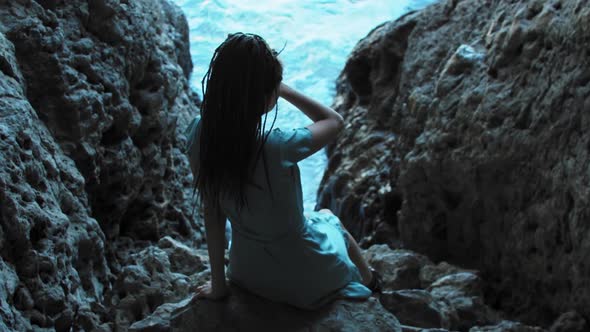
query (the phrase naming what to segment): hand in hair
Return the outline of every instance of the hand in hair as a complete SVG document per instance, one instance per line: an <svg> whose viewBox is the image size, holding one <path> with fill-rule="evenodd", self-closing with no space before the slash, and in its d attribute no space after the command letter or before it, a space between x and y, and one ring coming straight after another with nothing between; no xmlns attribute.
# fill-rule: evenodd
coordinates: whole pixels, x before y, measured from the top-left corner
<svg viewBox="0 0 590 332"><path fill-rule="evenodd" d="M342 116L329 107L323 105L317 101L303 94L281 82L279 89L280 96L289 102L311 119L315 123L305 126L312 132L311 149L311 155L334 140L337 136L344 128L344 120Z"/></svg>

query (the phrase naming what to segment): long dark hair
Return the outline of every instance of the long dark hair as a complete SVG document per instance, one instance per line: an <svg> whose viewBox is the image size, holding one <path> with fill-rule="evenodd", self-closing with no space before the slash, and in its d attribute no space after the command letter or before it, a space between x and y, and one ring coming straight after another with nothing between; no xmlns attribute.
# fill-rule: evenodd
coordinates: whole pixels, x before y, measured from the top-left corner
<svg viewBox="0 0 590 332"><path fill-rule="evenodd" d="M201 106L201 118L199 171L195 183L195 189L200 193L199 203L211 204L213 208L217 208L221 198L226 195L235 202L239 211L247 202L245 190L247 183L257 185L252 182L253 171L261 152L265 164L264 168L267 182L270 186L263 147L270 133L264 135L269 104L278 97L278 88L282 79L283 67L277 57L278 53L269 47L263 38L254 34L238 32L230 35L214 52L207 72L202 81L203 102ZM276 118L278 106L275 106L275 115L271 126L271 130Z"/></svg>

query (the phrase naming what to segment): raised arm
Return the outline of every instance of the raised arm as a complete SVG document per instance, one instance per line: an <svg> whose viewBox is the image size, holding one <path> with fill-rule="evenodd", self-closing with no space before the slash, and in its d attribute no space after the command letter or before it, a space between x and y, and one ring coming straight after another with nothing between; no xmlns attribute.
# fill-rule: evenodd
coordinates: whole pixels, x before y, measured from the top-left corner
<svg viewBox="0 0 590 332"><path fill-rule="evenodd" d="M344 121L341 115L332 109L323 105L299 92L283 83L281 83L279 91L280 96L288 101L309 117L314 123L306 127L312 132L312 154L334 140L344 127Z"/></svg>

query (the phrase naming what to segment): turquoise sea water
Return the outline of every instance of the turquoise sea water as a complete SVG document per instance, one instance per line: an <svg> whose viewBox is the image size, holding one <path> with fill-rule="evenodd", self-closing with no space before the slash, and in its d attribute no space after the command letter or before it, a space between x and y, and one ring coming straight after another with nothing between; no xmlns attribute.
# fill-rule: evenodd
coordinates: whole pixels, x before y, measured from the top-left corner
<svg viewBox="0 0 590 332"><path fill-rule="evenodd" d="M395 19L410 10L421 8L437 0L249 0L172 0L182 8L188 19L190 31L191 54L194 65L190 86L201 95L201 79L205 73L214 50L230 33L239 31L259 34L266 39L270 46L278 50L286 46L280 56L284 66L284 82L328 106L332 103L336 78L342 69L349 53L357 42L376 26L383 22ZM327 162L324 149L299 163L302 179L304 206L305 211L314 210L317 190ZM306 126L312 122L306 116L281 99L278 104L278 115L274 126L283 128ZM272 122L274 111L268 114L267 129Z"/></svg>

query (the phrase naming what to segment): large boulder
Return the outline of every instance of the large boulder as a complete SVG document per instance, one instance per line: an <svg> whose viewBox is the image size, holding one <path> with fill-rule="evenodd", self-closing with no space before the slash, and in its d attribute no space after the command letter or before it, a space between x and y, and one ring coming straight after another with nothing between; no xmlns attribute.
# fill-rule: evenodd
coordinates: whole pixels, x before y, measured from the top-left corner
<svg viewBox="0 0 590 332"><path fill-rule="evenodd" d="M230 294L225 300L215 301L195 298L192 292L180 301L164 303L155 309L151 315L130 325L130 331L143 332L170 331L309 331L403 331L400 323L394 314L383 305L376 293L367 300L336 300L317 310L304 310L285 304L270 301L235 285L229 282ZM196 286L210 280L210 270L206 269L194 275L189 282L189 289L194 290ZM385 257L392 250L382 251L375 256L375 262L383 262L380 267L393 263L392 255ZM208 265L208 257L204 255L200 256L200 263ZM381 273L386 271L380 268Z"/></svg>
<svg viewBox="0 0 590 332"><path fill-rule="evenodd" d="M101 318L89 309L90 303L105 295L104 286L109 284L110 272L105 256L105 237L96 219L92 217L83 178L72 159L67 157L26 98L24 80L14 53L14 45L0 33L0 126L0 267L2 315L0 330L31 330L32 326L64 328L71 326L75 311L93 326L98 326Z"/></svg>
<svg viewBox="0 0 590 332"><path fill-rule="evenodd" d="M218 301L195 299L193 289L211 279L206 252L201 249L194 253L199 259L199 269L187 280L188 288L182 285L176 287L190 291L182 300L162 303L146 317L133 323L129 330L138 332L173 331L340 331L465 331L475 328L491 328L508 331L515 326L521 328L523 324L502 319L502 315L485 304L481 286L482 282L475 271L470 271L448 264L437 266L422 256L407 250L402 252L390 249L383 245L375 245L362 252L364 256L383 277L396 276L384 282L382 294L375 293L366 301L337 300L315 311L302 310L285 304L272 302L229 283L230 293L228 298ZM153 251L151 259L145 252L144 270L159 271L153 278L154 289L167 287L157 281L164 274L169 273L166 256ZM421 272L401 273L395 271L414 271L418 263L418 271L432 266L438 270L439 278L422 286L405 282L412 274L416 277ZM147 291L135 292L150 283L140 278L131 278L128 282L130 293L138 293L134 300L136 311L145 310L146 306L143 294ZM574 327L584 327L585 323L570 312L554 323L555 331L579 331L567 329ZM169 252L177 252L181 249L166 249L171 240L163 240L159 245ZM159 260L161 268L149 267Z"/></svg>
<svg viewBox="0 0 590 332"><path fill-rule="evenodd" d="M14 47L17 67L22 75L26 99L64 152L72 160L84 179L84 186L92 212L108 239L127 234L139 239L157 241L163 233L180 232L190 237L190 200L185 196L190 186L190 171L182 150L185 139L183 131L197 111L193 93L189 88L187 79L191 69L186 20L179 8L169 2L157 0L135 1L104 0L82 1L40 1L25 0L5 2L0 7L2 32Z"/></svg>
<svg viewBox="0 0 590 332"><path fill-rule="evenodd" d="M450 0L438 2L421 11L410 12L396 20L376 27L354 48L338 81L334 107L346 120L346 129L328 149L329 161L318 196L318 207L333 209L365 248L374 243L385 243L394 248L412 249L438 262L442 260L479 270L485 277L484 293L490 304L526 322L547 326L564 311L575 310L588 320L590 314L590 265L587 258L590 252L590 186L588 182L590 125L590 3L586 0L558 1L509 1Z"/></svg>
<svg viewBox="0 0 590 332"><path fill-rule="evenodd" d="M405 329L418 328L446 329L451 330L466 331L473 327L499 323L502 319L502 314L491 308L486 302L483 289L483 281L476 270L468 270L443 262L435 264L424 256L410 250L392 250L386 244L372 246L363 252L364 256L372 267L378 271L383 280L382 285L383 291L379 298L382 305L399 319Z"/></svg>
<svg viewBox="0 0 590 332"><path fill-rule="evenodd" d="M117 0L65 1L0 1L0 281L0 330L80 330L123 331L134 321L142 318L163 302L179 300L187 295L191 278L202 268L195 256L185 249L199 247L203 238L200 220L192 215L190 195L192 179L183 147L185 142L183 131L197 111L197 97L189 90L188 79L192 67L188 44L188 26L180 8L163 0L121 1ZM148 284L137 284L131 293L129 280L141 281L147 270ZM163 269L150 275L153 267ZM181 264L195 263L191 269ZM174 240L161 240L167 234Z"/></svg>
<svg viewBox="0 0 590 332"><path fill-rule="evenodd" d="M365 331L402 332L401 327L395 316L383 308L377 299L372 297L365 301L357 301L337 300L323 308L315 311L307 311L281 304L273 303L233 287L230 299L224 302L214 302L202 300L193 301L188 307L178 309L171 314L171 325L174 330L181 331L235 331L239 330L248 331Z"/></svg>

